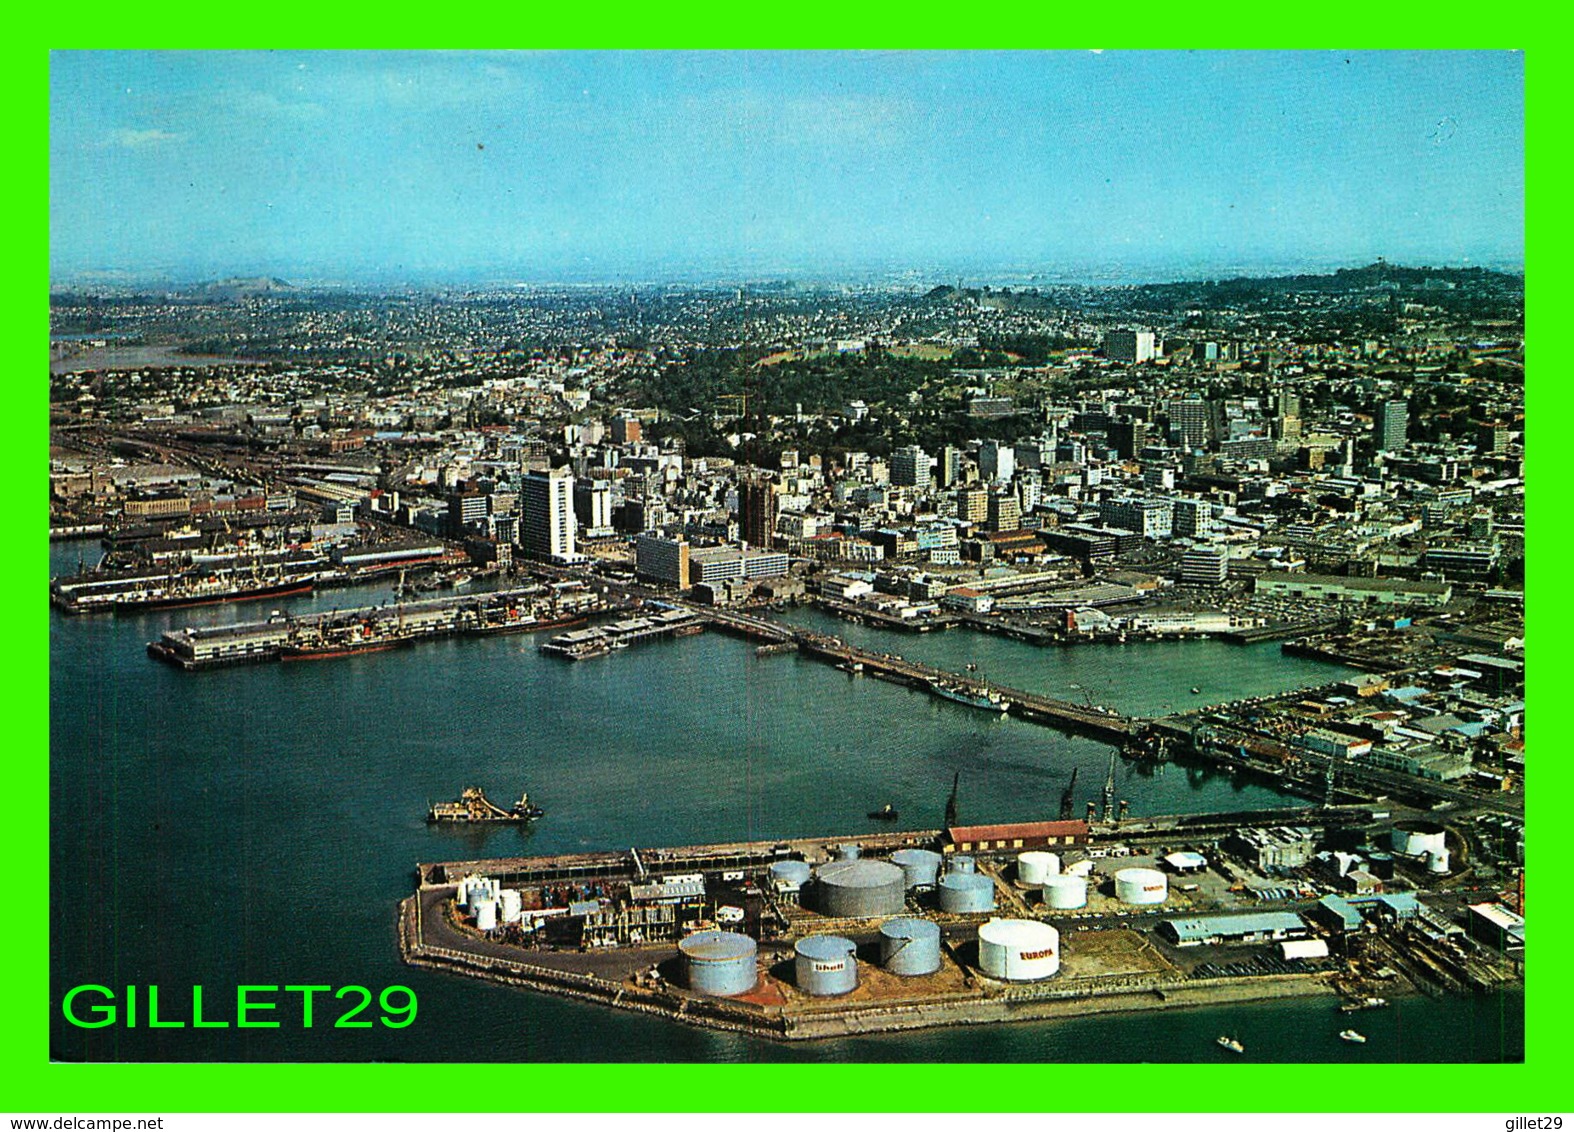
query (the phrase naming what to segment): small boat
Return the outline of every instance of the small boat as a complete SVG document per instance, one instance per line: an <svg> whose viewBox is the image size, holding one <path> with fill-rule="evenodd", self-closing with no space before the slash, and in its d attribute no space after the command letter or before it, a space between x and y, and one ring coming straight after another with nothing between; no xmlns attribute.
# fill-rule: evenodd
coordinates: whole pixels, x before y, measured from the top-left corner
<svg viewBox="0 0 1574 1132"><path fill-rule="evenodd" d="M895 809L891 803L886 803L880 809L868 812L867 818L871 820L886 821L896 821L899 817L899 812Z"/></svg>
<svg viewBox="0 0 1574 1132"><path fill-rule="evenodd" d="M1201 694L1201 690L1200 687L1194 686L1190 690L1191 694Z"/></svg>
<svg viewBox="0 0 1574 1132"><path fill-rule="evenodd" d="M1222 1048L1234 1053L1244 1053L1244 1046L1238 1039L1225 1035L1221 1035L1216 1040L1218 1045Z"/></svg>
<svg viewBox="0 0 1574 1132"><path fill-rule="evenodd" d="M1365 1044L1368 1038L1352 1029L1347 1029L1339 1032L1339 1037L1347 1042L1358 1044Z"/></svg>
<svg viewBox="0 0 1574 1132"><path fill-rule="evenodd" d="M1386 999L1378 997L1367 997L1342 1004L1340 1010L1345 1013L1352 1013L1368 1009L1376 1009L1390 1005Z"/></svg>

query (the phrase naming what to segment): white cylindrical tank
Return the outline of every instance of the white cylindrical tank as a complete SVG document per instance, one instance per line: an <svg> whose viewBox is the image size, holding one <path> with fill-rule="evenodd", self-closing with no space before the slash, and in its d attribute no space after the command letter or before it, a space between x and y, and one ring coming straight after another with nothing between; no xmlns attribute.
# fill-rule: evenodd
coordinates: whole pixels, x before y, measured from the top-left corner
<svg viewBox="0 0 1574 1132"><path fill-rule="evenodd" d="M1154 869L1133 867L1119 870L1115 875L1116 896L1123 903L1131 905L1155 905L1163 903L1167 897L1167 878L1165 874Z"/></svg>
<svg viewBox="0 0 1574 1132"><path fill-rule="evenodd" d="M1064 873L1069 875L1086 878L1092 874L1093 868L1092 860L1083 860L1063 868Z"/></svg>
<svg viewBox="0 0 1574 1132"><path fill-rule="evenodd" d="M478 931L489 932L495 930L498 925L498 902L490 897L481 897L474 900L474 909L476 917Z"/></svg>
<svg viewBox="0 0 1574 1132"><path fill-rule="evenodd" d="M979 929L979 968L988 977L1013 981L1035 981L1054 975L1060 968L1059 932L1053 926L1034 920L998 919L987 922Z"/></svg>
<svg viewBox="0 0 1574 1132"><path fill-rule="evenodd" d="M1029 851L1017 855L1017 870L1018 880L1028 886L1043 886L1047 877L1060 873L1060 859L1056 854L1044 851Z"/></svg>
<svg viewBox="0 0 1574 1132"><path fill-rule="evenodd" d="M1080 909L1086 906L1088 885L1085 876L1065 873L1047 877L1042 890L1045 905L1051 909L1060 910Z"/></svg>
<svg viewBox="0 0 1574 1132"><path fill-rule="evenodd" d="M1449 852L1445 850L1429 852L1427 856L1427 867L1429 872L1435 874L1447 874L1450 869Z"/></svg>
<svg viewBox="0 0 1574 1132"><path fill-rule="evenodd" d="M1423 858L1429 853L1446 851L1446 835L1443 826L1421 820L1397 823L1391 833L1391 846L1394 852L1412 857Z"/></svg>
<svg viewBox="0 0 1574 1132"><path fill-rule="evenodd" d="M976 860L971 856L958 854L951 857L948 866L948 872L958 874L970 874L976 872Z"/></svg>
<svg viewBox="0 0 1574 1132"><path fill-rule="evenodd" d="M846 843L837 846L836 851L837 859L845 861L856 860L860 858L861 852L860 845L853 843Z"/></svg>
<svg viewBox="0 0 1574 1132"><path fill-rule="evenodd" d="M504 924L513 924L520 921L522 914L522 895L518 889L502 889L500 896L501 917Z"/></svg>

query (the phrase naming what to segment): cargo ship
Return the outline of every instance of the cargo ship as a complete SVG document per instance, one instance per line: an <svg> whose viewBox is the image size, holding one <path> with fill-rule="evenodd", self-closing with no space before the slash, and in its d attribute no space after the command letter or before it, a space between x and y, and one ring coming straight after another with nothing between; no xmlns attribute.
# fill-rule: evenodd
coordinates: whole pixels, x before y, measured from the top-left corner
<svg viewBox="0 0 1574 1132"><path fill-rule="evenodd" d="M427 818L429 824L462 823L525 823L543 816L545 811L531 802L527 792L507 810L490 801L479 786L464 789L458 801L431 804Z"/></svg>
<svg viewBox="0 0 1574 1132"><path fill-rule="evenodd" d="M313 626L306 630L296 629L279 647L279 658L284 661L328 659L388 650L411 641L420 634L396 622L366 617Z"/></svg>
<svg viewBox="0 0 1574 1132"><path fill-rule="evenodd" d="M582 624L594 614L612 612L612 608L599 604L595 607L579 611L554 613L549 612L543 617L527 607L510 607L506 609L489 609L482 612L474 623L466 624L462 631L469 635L484 636L521 632L531 632L567 628Z"/></svg>
<svg viewBox="0 0 1574 1132"><path fill-rule="evenodd" d="M258 600L275 597L309 593L314 589L315 574L306 574L293 577L276 576L264 579L211 576L161 575L124 578L63 578L51 584L51 603L67 614L81 614L99 612L136 612Z"/></svg>

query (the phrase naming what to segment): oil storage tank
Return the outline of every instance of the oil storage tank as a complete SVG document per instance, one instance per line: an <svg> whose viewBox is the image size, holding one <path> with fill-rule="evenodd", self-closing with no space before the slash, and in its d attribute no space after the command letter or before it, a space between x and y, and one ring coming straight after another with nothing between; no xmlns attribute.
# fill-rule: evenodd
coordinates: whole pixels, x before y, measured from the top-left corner
<svg viewBox="0 0 1574 1132"><path fill-rule="evenodd" d="M1055 853L1035 850L1021 853L1017 858L1017 877L1023 884L1031 886L1043 886L1047 877L1060 873L1060 859Z"/></svg>
<svg viewBox="0 0 1574 1132"><path fill-rule="evenodd" d="M1070 874L1058 874L1046 878L1042 891L1044 902L1047 907L1057 910L1081 909L1087 905L1087 880L1085 876Z"/></svg>
<svg viewBox="0 0 1574 1132"><path fill-rule="evenodd" d="M832 917L864 918L897 914L904 910L906 886L903 870L890 862L864 858L850 860L834 861L821 866L815 873L815 902L821 912Z"/></svg>
<svg viewBox="0 0 1574 1132"><path fill-rule="evenodd" d="M1155 905L1163 903L1167 897L1167 878L1164 873L1148 868L1133 867L1119 870L1115 875L1116 896L1122 903L1130 905Z"/></svg>
<svg viewBox="0 0 1574 1132"><path fill-rule="evenodd" d="M715 930L697 932L679 942L687 986L696 992L721 997L741 995L753 990L757 982L757 946L753 938L737 933Z"/></svg>
<svg viewBox="0 0 1574 1132"><path fill-rule="evenodd" d="M516 889L502 889L500 897L501 920L506 924L516 924L522 919L522 893Z"/></svg>
<svg viewBox="0 0 1574 1132"><path fill-rule="evenodd" d="M786 895L796 896L812 875L811 867L805 862L798 860L780 860L772 863L769 867L769 878L777 891Z"/></svg>
<svg viewBox="0 0 1574 1132"><path fill-rule="evenodd" d="M918 976L931 974L939 969L941 961L940 927L932 921L911 917L902 917L887 921L880 928L880 960L883 967L892 974L903 976Z"/></svg>
<svg viewBox="0 0 1574 1132"><path fill-rule="evenodd" d="M919 848L905 848L891 854L890 861L902 869L907 888L932 887L936 884L943 859L942 855L933 851Z"/></svg>
<svg viewBox="0 0 1574 1132"><path fill-rule="evenodd" d="M981 972L992 978L1014 981L1036 981L1056 974L1060 968L1059 932L1053 926L1035 920L997 919L986 922L979 930L979 964Z"/></svg>
<svg viewBox="0 0 1574 1132"><path fill-rule="evenodd" d="M938 888L940 909L950 913L977 913L990 912L995 909L995 891L992 879L981 874L952 872L941 878Z"/></svg>
<svg viewBox="0 0 1574 1132"><path fill-rule="evenodd" d="M848 993L857 988L858 978L855 944L846 938L832 935L812 935L799 940L795 947L795 980L799 989L808 994L818 996L834 996Z"/></svg>
<svg viewBox="0 0 1574 1132"><path fill-rule="evenodd" d="M495 930L498 925L498 902L490 897L478 897L471 902L475 913L478 931L489 932Z"/></svg>
<svg viewBox="0 0 1574 1132"><path fill-rule="evenodd" d="M1431 853L1441 853L1446 851L1446 838L1444 826L1424 821L1397 822L1391 833L1391 848L1395 853L1411 857L1424 858Z"/></svg>
<svg viewBox="0 0 1574 1132"><path fill-rule="evenodd" d="M949 862L948 871L952 873L976 873L976 860L972 856L959 854L951 857Z"/></svg>

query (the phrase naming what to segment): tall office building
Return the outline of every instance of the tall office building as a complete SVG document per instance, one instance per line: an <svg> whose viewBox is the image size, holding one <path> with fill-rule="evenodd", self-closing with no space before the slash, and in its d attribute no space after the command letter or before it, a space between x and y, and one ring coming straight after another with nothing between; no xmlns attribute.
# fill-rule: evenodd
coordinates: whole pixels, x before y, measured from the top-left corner
<svg viewBox="0 0 1574 1132"><path fill-rule="evenodd" d="M742 538L750 546L769 549L774 545L775 531L778 514L778 501L774 482L762 475L742 478L739 484L739 519Z"/></svg>
<svg viewBox="0 0 1574 1132"><path fill-rule="evenodd" d="M1015 473L1015 454L1013 446L994 440L986 440L981 443L979 458L980 473L986 481L1009 481Z"/></svg>
<svg viewBox="0 0 1574 1132"><path fill-rule="evenodd" d="M987 516L988 493L983 487L973 487L960 490L957 494L957 518L969 523L983 523Z"/></svg>
<svg viewBox="0 0 1574 1132"><path fill-rule="evenodd" d="M1508 452L1509 442L1509 428L1498 421L1477 426L1477 448L1480 453L1490 455L1500 455Z"/></svg>
<svg viewBox="0 0 1574 1132"><path fill-rule="evenodd" d="M1408 402L1401 400L1380 402L1375 411L1373 437L1378 452L1398 452L1405 446L1409 423Z"/></svg>
<svg viewBox="0 0 1574 1132"><path fill-rule="evenodd" d="M1173 501L1172 534L1181 537L1205 537L1213 531L1212 505L1205 500L1193 498L1178 498Z"/></svg>
<svg viewBox="0 0 1574 1132"><path fill-rule="evenodd" d="M576 482L574 489L574 506L578 527L589 537L600 537L611 534L613 530L612 486L606 481Z"/></svg>
<svg viewBox="0 0 1574 1132"><path fill-rule="evenodd" d="M938 488L947 489L952 488L960 482L962 474L962 453L958 448L948 445L941 449L937 465Z"/></svg>
<svg viewBox="0 0 1574 1132"><path fill-rule="evenodd" d="M1179 570L1179 581L1186 585L1222 586L1228 577L1228 555L1222 547L1197 547L1187 552L1182 558Z"/></svg>
<svg viewBox="0 0 1574 1132"><path fill-rule="evenodd" d="M987 523L990 529L999 532L1016 530L1020 528L1021 509L1016 495L1004 491L990 493L987 498Z"/></svg>
<svg viewBox="0 0 1574 1132"><path fill-rule="evenodd" d="M892 485L913 487L920 493L928 492L930 485L930 472L931 458L921 447L914 445L897 449L893 454L890 467L890 481Z"/></svg>
<svg viewBox="0 0 1574 1132"><path fill-rule="evenodd" d="M1210 407L1208 402L1199 397L1193 396L1170 402L1168 408L1171 434L1177 444L1187 450L1207 449L1210 429Z"/></svg>
<svg viewBox="0 0 1574 1132"><path fill-rule="evenodd" d="M521 533L522 547L527 553L540 558L558 560L572 560L577 557L576 546L577 524L573 500L574 478L569 468L560 468L547 471L531 471L524 476L521 493Z"/></svg>
<svg viewBox="0 0 1574 1132"><path fill-rule="evenodd" d="M1147 426L1145 421L1129 418L1118 418L1110 422L1106 430L1106 437L1121 459L1132 459L1147 444Z"/></svg>
<svg viewBox="0 0 1574 1132"><path fill-rule="evenodd" d="M1156 355L1156 345L1154 332L1149 331L1137 331L1117 330L1107 332L1104 339L1105 356L1111 360L1138 364L1152 360Z"/></svg>

